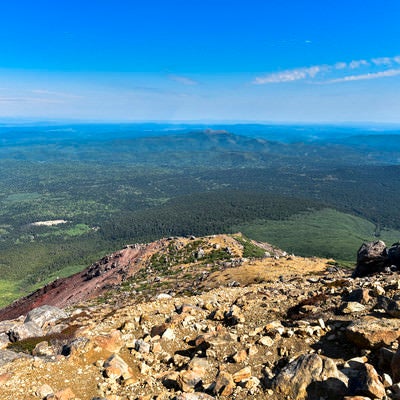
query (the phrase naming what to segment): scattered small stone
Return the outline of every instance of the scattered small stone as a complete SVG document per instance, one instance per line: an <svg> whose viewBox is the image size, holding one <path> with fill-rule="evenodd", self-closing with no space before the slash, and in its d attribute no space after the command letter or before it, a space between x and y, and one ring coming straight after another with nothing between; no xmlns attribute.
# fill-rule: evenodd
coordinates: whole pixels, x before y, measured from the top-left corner
<svg viewBox="0 0 400 400"><path fill-rule="evenodd" d="M240 363L244 362L247 358L248 357L247 352L247 351L243 349L235 353L232 357L235 363Z"/></svg>
<svg viewBox="0 0 400 400"><path fill-rule="evenodd" d="M150 343L146 342L142 339L139 339L135 341L135 350L139 352L140 353L149 353L150 351L151 346Z"/></svg>
<svg viewBox="0 0 400 400"><path fill-rule="evenodd" d="M251 367L248 366L236 372L232 375L233 381L236 383L243 382L249 380L251 377Z"/></svg>
<svg viewBox="0 0 400 400"><path fill-rule="evenodd" d="M366 307L362 304L357 302L347 302L345 303L344 303L341 309L341 311L345 314L351 314L360 312L365 311Z"/></svg>
<svg viewBox="0 0 400 400"><path fill-rule="evenodd" d="M214 393L217 395L224 396L231 396L235 388L235 384L232 375L227 372L222 370L218 374L215 383L214 389Z"/></svg>
<svg viewBox="0 0 400 400"><path fill-rule="evenodd" d="M271 347L274 343L274 341L271 337L267 336L262 336L258 341L258 343L262 345L267 347Z"/></svg>
<svg viewBox="0 0 400 400"><path fill-rule="evenodd" d="M156 300L165 300L170 299L173 297L169 294L165 293L160 293L160 294L156 296Z"/></svg>
<svg viewBox="0 0 400 400"><path fill-rule="evenodd" d="M52 388L47 384L43 384L40 388L37 389L36 394L41 399L43 399L49 396L54 394L54 392Z"/></svg>
<svg viewBox="0 0 400 400"><path fill-rule="evenodd" d="M174 340L176 336L173 329L171 328L167 328L163 334L162 333L162 338L168 340Z"/></svg>
<svg viewBox="0 0 400 400"><path fill-rule="evenodd" d="M104 362L104 372L107 377L116 380L122 377L125 381L126 380L133 377L133 371L128 365L121 357L116 354L114 354Z"/></svg>
<svg viewBox="0 0 400 400"><path fill-rule="evenodd" d="M54 396L54 400L72 400L76 399L76 396L74 392L73 392L71 388L67 388L65 389L64 389L55 393Z"/></svg>

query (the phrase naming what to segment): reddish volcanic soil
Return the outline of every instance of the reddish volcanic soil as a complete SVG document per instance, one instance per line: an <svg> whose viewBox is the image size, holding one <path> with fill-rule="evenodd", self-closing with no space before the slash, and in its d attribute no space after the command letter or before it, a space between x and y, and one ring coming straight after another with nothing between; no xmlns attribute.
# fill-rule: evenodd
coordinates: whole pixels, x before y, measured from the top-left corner
<svg viewBox="0 0 400 400"><path fill-rule="evenodd" d="M0 310L0 321L5 320L13 319L25 314L32 309L46 304L56 306L61 308L99 296L133 275L143 267L148 259L157 251L164 247L165 239L145 245L139 244L126 246L124 249L107 256L87 268L83 271L66 278L59 279L48 284L42 288L27 296L19 299L8 306Z"/></svg>

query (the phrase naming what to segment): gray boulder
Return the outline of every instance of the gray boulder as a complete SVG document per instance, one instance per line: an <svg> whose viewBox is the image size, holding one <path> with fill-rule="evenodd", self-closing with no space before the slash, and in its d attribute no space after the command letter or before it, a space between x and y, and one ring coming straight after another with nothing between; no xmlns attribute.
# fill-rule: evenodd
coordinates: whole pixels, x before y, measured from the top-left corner
<svg viewBox="0 0 400 400"><path fill-rule="evenodd" d="M388 250L388 259L390 264L396 266L399 270L400 266L400 243L394 243Z"/></svg>
<svg viewBox="0 0 400 400"><path fill-rule="evenodd" d="M7 348L10 342L9 337L6 333L0 333L0 349L4 349Z"/></svg>
<svg viewBox="0 0 400 400"><path fill-rule="evenodd" d="M357 264L353 274L354 277L361 277L375 274L384 271L386 266L390 265L389 264L388 256L386 246L384 242L379 240L380 241L376 241L362 244L357 253Z"/></svg>
<svg viewBox="0 0 400 400"><path fill-rule="evenodd" d="M292 399L318 399L322 396L326 399L342 399L347 392L348 378L338 370L333 360L314 354L308 354L300 356L283 368L275 378L273 382L273 389L279 394Z"/></svg>
<svg viewBox="0 0 400 400"><path fill-rule="evenodd" d="M29 312L26 317L24 323L33 322L41 328L44 328L48 326L53 324L59 320L67 317L68 315L62 310L56 307L48 305L45 305L34 309Z"/></svg>
<svg viewBox="0 0 400 400"><path fill-rule="evenodd" d="M20 341L25 339L44 336L44 332L38 325L33 322L30 321L21 325L18 325L12 328L9 332L9 337L12 342Z"/></svg>
<svg viewBox="0 0 400 400"><path fill-rule="evenodd" d="M1 367L13 361L18 358L24 357L28 357L27 355L20 353L16 353L10 350L5 349L1 349L3 350L0 350L0 367Z"/></svg>
<svg viewBox="0 0 400 400"><path fill-rule="evenodd" d="M384 309L386 313L395 318L400 318L400 300L396 299L391 299L385 296L379 296L378 298L377 307L380 308Z"/></svg>

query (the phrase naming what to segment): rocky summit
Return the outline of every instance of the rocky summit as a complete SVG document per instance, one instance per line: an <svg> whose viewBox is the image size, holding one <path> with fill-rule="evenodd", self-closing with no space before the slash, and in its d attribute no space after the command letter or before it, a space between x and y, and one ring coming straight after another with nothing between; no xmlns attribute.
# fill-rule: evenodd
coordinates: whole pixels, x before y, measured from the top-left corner
<svg viewBox="0 0 400 400"><path fill-rule="evenodd" d="M297 257L268 245L251 241L238 234L194 238L169 238L147 245L134 245L104 258L81 273L60 282L56 282L2 310L0 328L0 398L6 400L125 400L138 399L145 400L271 399L400 399L400 351L397 346L400 335L400 276L395 268L378 269L363 277L339 266L331 260ZM381 264L383 249L377 249L376 256Z"/></svg>

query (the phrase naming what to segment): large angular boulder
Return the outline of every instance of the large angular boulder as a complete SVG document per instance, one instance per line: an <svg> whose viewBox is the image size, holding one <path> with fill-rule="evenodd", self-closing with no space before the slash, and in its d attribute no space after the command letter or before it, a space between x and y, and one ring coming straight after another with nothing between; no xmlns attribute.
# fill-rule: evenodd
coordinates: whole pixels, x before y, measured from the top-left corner
<svg viewBox="0 0 400 400"><path fill-rule="evenodd" d="M391 360L391 366L390 364L391 370L391 375L393 379L393 382L396 383L400 382L400 347L393 356Z"/></svg>
<svg viewBox="0 0 400 400"><path fill-rule="evenodd" d="M20 325L18 325L12 328L9 332L9 337L12 342L16 342L22 340L36 337L40 337L44 336L44 331L38 325L31 321L30 321Z"/></svg>
<svg viewBox="0 0 400 400"><path fill-rule="evenodd" d="M391 299L385 296L379 296L378 299L377 306L380 308L384 309L386 313L395 318L400 318L400 300L396 299Z"/></svg>
<svg viewBox="0 0 400 400"><path fill-rule="evenodd" d="M396 243L395 243L389 248L387 252L388 254L388 258L389 262L391 265L395 265L399 270L400 266L400 243L398 242Z"/></svg>
<svg viewBox="0 0 400 400"><path fill-rule="evenodd" d="M362 244L357 253L357 264L353 274L354 277L361 277L370 275L384 271L385 267L389 264L388 256L386 246L384 242L379 240L379 241L370 242Z"/></svg>
<svg viewBox="0 0 400 400"><path fill-rule="evenodd" d="M133 379L134 373L130 366L118 355L114 354L104 362L104 373L106 377L114 380L118 380L122 377L125 381Z"/></svg>
<svg viewBox="0 0 400 400"><path fill-rule="evenodd" d="M286 397L297 400L310 398L310 399L323 397L330 399L342 399L347 392L348 378L338 370L333 360L314 354L306 354L300 356L283 368L275 378L273 384L273 389L279 394Z"/></svg>
<svg viewBox="0 0 400 400"><path fill-rule="evenodd" d="M13 361L18 358L25 357L29 357L25 354L21 353L16 353L10 350L6 349L2 349L1 351L0 349L0 367L12 362Z"/></svg>
<svg viewBox="0 0 400 400"><path fill-rule="evenodd" d="M47 305L43 305L32 310L28 313L25 319L24 323L33 322L41 328L45 328L46 326L51 325L61 319L66 318L68 316L65 311L54 306Z"/></svg>
<svg viewBox="0 0 400 400"><path fill-rule="evenodd" d="M374 349L389 345L400 337L400 319L377 318L370 316L366 316L350 323L346 329L346 338L360 348L370 348Z"/></svg>
<svg viewBox="0 0 400 400"><path fill-rule="evenodd" d="M371 364L365 363L359 363L359 365L353 367L351 375L349 381L349 392L354 395L361 396L367 396L368 398L381 399L385 397L386 393L384 385L375 369Z"/></svg>

